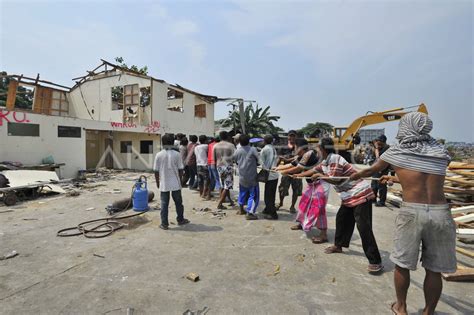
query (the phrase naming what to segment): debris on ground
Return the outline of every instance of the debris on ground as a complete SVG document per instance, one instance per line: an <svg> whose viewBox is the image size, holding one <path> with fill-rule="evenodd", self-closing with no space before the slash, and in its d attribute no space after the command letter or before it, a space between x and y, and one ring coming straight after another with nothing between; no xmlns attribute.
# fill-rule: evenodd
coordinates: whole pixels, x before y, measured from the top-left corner
<svg viewBox="0 0 474 315"><path fill-rule="evenodd" d="M267 275L268 276L275 276L279 274L280 272L280 265L275 265L273 272Z"/></svg>
<svg viewBox="0 0 474 315"><path fill-rule="evenodd" d="M296 256L296 260L300 262L304 262L306 256L303 254L297 254Z"/></svg>
<svg viewBox="0 0 474 315"><path fill-rule="evenodd" d="M199 208L193 207L192 211L196 214L204 215L210 213L212 216L212 218L222 219L222 218L226 217L226 213L222 210L221 209L213 210L212 209L207 207L201 208Z"/></svg>
<svg viewBox="0 0 474 315"><path fill-rule="evenodd" d="M13 258L19 255L17 251L13 250L13 251L9 253L2 256L0 256L0 260L5 260Z"/></svg>
<svg viewBox="0 0 474 315"><path fill-rule="evenodd" d="M84 210L86 211L90 211L95 210L95 207L90 207L86 209Z"/></svg>
<svg viewBox="0 0 474 315"><path fill-rule="evenodd" d="M210 310L209 309L206 305L202 310L192 311L189 309L184 312L183 315L203 315L208 314L206 313Z"/></svg>
<svg viewBox="0 0 474 315"><path fill-rule="evenodd" d="M106 257L98 254L93 253L93 256L101 258L105 258Z"/></svg>
<svg viewBox="0 0 474 315"><path fill-rule="evenodd" d="M66 196L69 197L75 197L80 195L80 192L76 190L71 190L67 192Z"/></svg>
<svg viewBox="0 0 474 315"><path fill-rule="evenodd" d="M191 272L186 275L186 279L190 280L194 282L196 282L200 280L200 278L198 274Z"/></svg>

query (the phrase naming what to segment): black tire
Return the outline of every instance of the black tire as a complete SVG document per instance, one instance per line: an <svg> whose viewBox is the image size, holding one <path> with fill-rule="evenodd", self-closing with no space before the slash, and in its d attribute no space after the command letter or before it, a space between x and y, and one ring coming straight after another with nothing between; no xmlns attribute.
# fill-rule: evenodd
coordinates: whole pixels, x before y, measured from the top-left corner
<svg viewBox="0 0 474 315"><path fill-rule="evenodd" d="M12 206L16 204L17 202L17 198L14 192L8 192L10 193L5 193L3 198L4 204L8 206Z"/></svg>

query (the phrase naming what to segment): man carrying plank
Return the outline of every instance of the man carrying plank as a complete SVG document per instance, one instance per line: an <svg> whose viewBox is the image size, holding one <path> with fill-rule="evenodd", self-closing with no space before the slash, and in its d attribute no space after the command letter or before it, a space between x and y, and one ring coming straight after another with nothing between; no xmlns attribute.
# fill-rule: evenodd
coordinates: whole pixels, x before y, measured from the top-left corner
<svg viewBox="0 0 474 315"><path fill-rule="evenodd" d="M455 242L455 225L445 198L443 189L447 166L450 158L445 148L429 135L433 125L432 121L425 113L413 112L406 115L400 120L399 129L397 136L398 144L391 146L380 158L376 163L369 168L350 176L353 181L373 174L385 169L390 165L394 168L397 177L383 176L382 181L392 180L401 184L403 191L403 203L397 216L394 243L394 248L390 257L395 264L394 278L397 300L391 307L394 314L407 314L406 298L410 282L410 270L416 270L420 246L422 244L421 262L426 271L424 283L425 307L422 314L434 314L435 309L442 291L441 272L451 273L456 271Z"/></svg>

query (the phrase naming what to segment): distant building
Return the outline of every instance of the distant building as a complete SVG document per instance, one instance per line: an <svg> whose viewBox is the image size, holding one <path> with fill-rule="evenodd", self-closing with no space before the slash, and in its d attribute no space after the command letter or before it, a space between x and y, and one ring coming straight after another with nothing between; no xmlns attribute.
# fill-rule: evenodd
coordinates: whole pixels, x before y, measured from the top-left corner
<svg viewBox="0 0 474 315"><path fill-rule="evenodd" d="M361 129L360 128L359 133L361 140L361 144L368 143L372 141L378 137L385 134L385 128L381 128L383 129Z"/></svg>

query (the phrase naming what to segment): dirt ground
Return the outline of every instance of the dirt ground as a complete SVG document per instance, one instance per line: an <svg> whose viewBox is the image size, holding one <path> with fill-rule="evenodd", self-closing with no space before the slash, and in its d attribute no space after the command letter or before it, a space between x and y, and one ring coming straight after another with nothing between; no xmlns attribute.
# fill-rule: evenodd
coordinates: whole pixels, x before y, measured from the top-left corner
<svg viewBox="0 0 474 315"><path fill-rule="evenodd" d="M55 235L58 230L76 225L81 222L107 216L105 206L116 200L129 195L133 181L140 174L122 173L114 178L91 185L75 197L61 195L24 202L12 207L0 206L0 256L16 250L20 255L0 262L0 314L125 314L133 309L135 314L182 314L188 310L195 313L208 307L208 314L390 314L389 304L394 300L393 275L394 266L389 260L396 209L374 208L373 226L385 267L385 272L377 277L366 273L367 262L356 230L350 248L343 254L326 255L323 251L327 244L314 245L303 232L290 230L294 216L287 211L290 200L286 199L278 221L247 221L232 210L227 210L224 217L215 216L210 212L192 211L207 207L215 211L216 201L202 201L196 192L184 189L183 194L186 216L192 224L177 227L173 202L170 208L170 231L159 230L159 211L153 210L136 219L129 220L127 227L106 238L91 239L80 236L62 238ZM438 314L474 314L474 284L444 281L444 291L437 309ZM412 273L407 310L412 314L417 314L424 304L423 293L423 268ZM338 195L332 190L328 207L329 235L333 241L335 216L339 203ZM184 276L191 272L197 273L201 279L193 283ZM458 259L466 265L474 267L474 261L458 255ZM159 206L159 197L151 203L152 208ZM157 192L155 184L151 180L150 189Z"/></svg>

